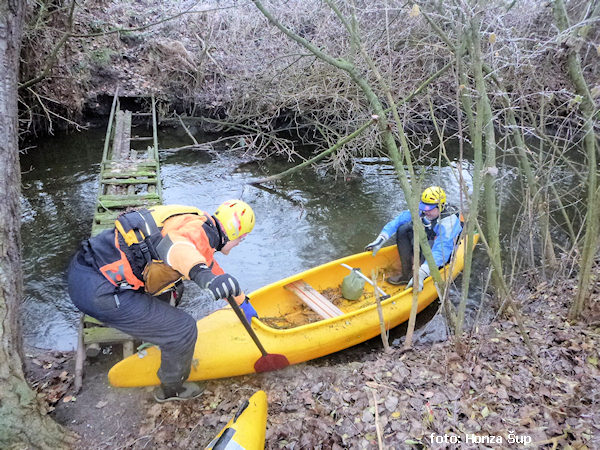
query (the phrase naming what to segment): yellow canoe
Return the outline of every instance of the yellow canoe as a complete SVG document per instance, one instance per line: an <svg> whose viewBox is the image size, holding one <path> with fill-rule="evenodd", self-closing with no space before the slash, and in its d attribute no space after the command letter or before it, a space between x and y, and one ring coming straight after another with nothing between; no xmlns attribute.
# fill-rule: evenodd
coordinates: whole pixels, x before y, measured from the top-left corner
<svg viewBox="0 0 600 450"><path fill-rule="evenodd" d="M341 298L340 284L349 271L342 263L358 269L369 278L377 271L377 285L390 296L381 302L385 327L390 329L408 320L412 302L412 288L390 285L384 281L387 276L399 270L400 264L396 246L390 246L380 250L374 258L369 251L356 254L310 269L263 287L248 294L261 319L252 318L252 327L268 354L283 354L291 365L327 355L363 342L380 334L380 322L373 288L366 283L363 296L354 302ZM255 373L254 363L263 356L229 305L197 321L198 333L192 369L188 380L195 381ZM160 363L160 349L154 346L143 350L121 361L112 367L108 374L109 382L116 387L134 387L160 384L157 374ZM455 252L455 259L441 270L443 277L455 278L463 269L464 241ZM425 280L423 289L418 296L418 312L422 310L437 298L437 292L431 277ZM307 301L315 300L315 309L321 309L319 314L308 307L300 297Z"/></svg>
<svg viewBox="0 0 600 450"><path fill-rule="evenodd" d="M265 440L267 416L267 397L265 392L260 390L250 397L240 408L236 414L208 445L206 450L235 450L239 449L252 450L264 450Z"/></svg>

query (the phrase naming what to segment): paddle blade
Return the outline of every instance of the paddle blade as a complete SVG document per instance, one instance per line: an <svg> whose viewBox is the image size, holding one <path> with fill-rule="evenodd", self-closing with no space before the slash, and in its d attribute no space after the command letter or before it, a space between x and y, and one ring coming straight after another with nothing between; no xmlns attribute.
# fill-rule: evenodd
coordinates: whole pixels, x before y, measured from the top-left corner
<svg viewBox="0 0 600 450"><path fill-rule="evenodd" d="M284 368L289 366L289 362L287 358L283 355L279 354L266 354L257 360L254 366L255 371L258 373L277 370Z"/></svg>

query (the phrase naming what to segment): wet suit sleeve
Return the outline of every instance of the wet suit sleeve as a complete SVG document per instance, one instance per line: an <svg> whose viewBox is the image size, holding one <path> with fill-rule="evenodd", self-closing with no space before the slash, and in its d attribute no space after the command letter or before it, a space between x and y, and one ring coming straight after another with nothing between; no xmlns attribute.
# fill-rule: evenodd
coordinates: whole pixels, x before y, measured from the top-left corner
<svg viewBox="0 0 600 450"><path fill-rule="evenodd" d="M163 228L163 235L171 241L168 250L164 256L165 262L174 269L183 274L189 278L190 270L195 266L199 264L203 264L207 266L215 276L225 273L213 258L214 250L210 245L206 234L203 229L204 221L200 216L194 215L180 215L172 218L166 221Z"/></svg>
<svg viewBox="0 0 600 450"><path fill-rule="evenodd" d="M404 225L412 220L411 215L409 210L405 210L385 225L380 233L382 235L387 239L388 239L395 234L399 226Z"/></svg>

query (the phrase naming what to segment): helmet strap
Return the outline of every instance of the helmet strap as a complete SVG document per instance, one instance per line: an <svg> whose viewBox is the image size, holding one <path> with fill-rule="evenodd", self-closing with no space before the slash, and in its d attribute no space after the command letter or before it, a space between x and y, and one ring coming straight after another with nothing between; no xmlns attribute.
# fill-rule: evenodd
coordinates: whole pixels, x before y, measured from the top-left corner
<svg viewBox="0 0 600 450"><path fill-rule="evenodd" d="M213 215L211 217L214 221L216 225L215 227L219 235L219 242L216 248L215 249L216 251L220 251L225 245L229 240L229 239L226 234L220 221Z"/></svg>

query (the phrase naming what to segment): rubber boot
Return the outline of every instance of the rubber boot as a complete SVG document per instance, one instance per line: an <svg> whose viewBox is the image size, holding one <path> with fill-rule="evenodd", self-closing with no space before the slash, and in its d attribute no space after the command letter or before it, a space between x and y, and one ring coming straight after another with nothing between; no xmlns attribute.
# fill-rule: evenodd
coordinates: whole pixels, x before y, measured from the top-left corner
<svg viewBox="0 0 600 450"><path fill-rule="evenodd" d="M397 248L401 264L401 272L386 279L386 282L393 285L405 285L412 279L413 251L414 235L411 221L398 227L396 231L396 240ZM423 260L423 256L421 253L421 260Z"/></svg>
<svg viewBox="0 0 600 450"><path fill-rule="evenodd" d="M204 388L195 383L189 382L185 382L178 386L168 386L162 385L154 390L154 396L155 400L160 403L171 401L183 401L193 399L199 397L204 390Z"/></svg>
<svg viewBox="0 0 600 450"><path fill-rule="evenodd" d="M393 285L403 285L407 284L411 277L407 276L402 273L400 273L400 274L386 278L386 282Z"/></svg>

